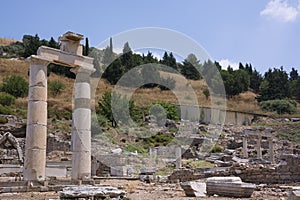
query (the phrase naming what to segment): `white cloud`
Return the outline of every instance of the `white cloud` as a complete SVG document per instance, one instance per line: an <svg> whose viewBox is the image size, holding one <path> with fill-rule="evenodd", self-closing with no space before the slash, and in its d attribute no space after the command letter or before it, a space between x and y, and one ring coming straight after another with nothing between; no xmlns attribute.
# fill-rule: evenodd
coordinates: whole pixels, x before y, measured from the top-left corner
<svg viewBox="0 0 300 200"><path fill-rule="evenodd" d="M221 64L222 69L227 69L230 64L231 68L235 69L233 70L239 69L239 63L236 63L231 61L227 59L223 59L219 61L220 66Z"/></svg>
<svg viewBox="0 0 300 200"><path fill-rule="evenodd" d="M300 13L300 0L297 7L290 6L287 1L288 0L272 0L266 5L265 9L260 12L260 15L263 16L277 20L283 22L291 22L295 21Z"/></svg>

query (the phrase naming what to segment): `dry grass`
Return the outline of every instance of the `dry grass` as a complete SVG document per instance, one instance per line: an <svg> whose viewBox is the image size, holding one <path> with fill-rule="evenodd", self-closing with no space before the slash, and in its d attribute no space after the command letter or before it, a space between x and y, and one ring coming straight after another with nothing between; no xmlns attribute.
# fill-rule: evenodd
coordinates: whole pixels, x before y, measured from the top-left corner
<svg viewBox="0 0 300 200"><path fill-rule="evenodd" d="M18 41L18 40L4 38L0 38L0 46L7 46Z"/></svg>
<svg viewBox="0 0 300 200"><path fill-rule="evenodd" d="M4 78L13 74L22 76L23 77L28 81L28 75L29 67L29 63L23 60L12 60L0 58L0 82L2 82L3 78Z"/></svg>
<svg viewBox="0 0 300 200"><path fill-rule="evenodd" d="M157 88L152 89L142 88L138 88L133 95L136 105L141 106L148 106L154 101L163 101L176 104L180 103L183 104L193 104L193 102L198 101L198 105L207 107L211 106L211 100L206 98L203 93L203 91L207 86L204 80L195 81L191 80L187 81L183 76L176 74L170 74L166 72L161 72L161 76L166 77L170 77L176 80L176 88L172 91L162 91ZM72 101L74 85L75 80L64 77L51 73L48 80L51 81L58 80L64 84L66 88L61 94L55 97L48 93L48 106L54 109L72 110ZM263 113L260 109L258 104L255 99L256 95L252 92L249 91L236 96L231 99L227 100L227 109L233 110ZM0 85L3 80L3 78L13 74L21 75L23 77L28 81L29 63L22 60L16 60L0 59ZM96 91L92 95L96 108L98 105L98 101L106 91L111 91L115 88L105 80L103 79L92 79L92 91ZM26 98L22 99L18 99L16 103L22 108L26 108L27 100ZM298 106L298 113L300 113L300 109Z"/></svg>

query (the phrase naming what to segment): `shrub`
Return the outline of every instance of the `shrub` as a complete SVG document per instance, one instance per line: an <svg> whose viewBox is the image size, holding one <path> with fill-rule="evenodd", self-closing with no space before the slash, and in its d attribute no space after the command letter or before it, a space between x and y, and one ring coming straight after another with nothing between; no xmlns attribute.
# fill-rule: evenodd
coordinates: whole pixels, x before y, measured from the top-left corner
<svg viewBox="0 0 300 200"><path fill-rule="evenodd" d="M4 117L0 117L0 124L6 124L8 121L8 119Z"/></svg>
<svg viewBox="0 0 300 200"><path fill-rule="evenodd" d="M167 119L175 120L179 120L178 111L178 109L173 105L169 103L163 102L154 102L150 108L150 110L152 106L156 104L157 104L163 107L164 108L167 115Z"/></svg>
<svg viewBox="0 0 300 200"><path fill-rule="evenodd" d="M15 104L15 97L7 93L3 93L1 94L0 95L0 104L4 106L9 106L13 104Z"/></svg>
<svg viewBox="0 0 300 200"><path fill-rule="evenodd" d="M0 114L9 115L13 114L13 111L8 107L0 105Z"/></svg>
<svg viewBox="0 0 300 200"><path fill-rule="evenodd" d="M144 148L143 147L130 144L129 144L124 147L124 151L128 152L132 152L137 151L139 153L147 153L148 151L148 149Z"/></svg>
<svg viewBox="0 0 300 200"><path fill-rule="evenodd" d="M289 99L285 99L283 100L270 100L261 102L260 105L263 110L271 111L275 111L279 114L283 114L285 113L292 114L296 112L297 103L294 101Z"/></svg>
<svg viewBox="0 0 300 200"><path fill-rule="evenodd" d="M158 132L157 134L150 137L146 138L143 139L145 143L147 148L151 147L162 146L166 146L175 138L169 134L161 132Z"/></svg>
<svg viewBox="0 0 300 200"><path fill-rule="evenodd" d="M204 94L207 100L208 100L208 99L210 95L209 89L207 88L203 90L203 94Z"/></svg>
<svg viewBox="0 0 300 200"><path fill-rule="evenodd" d="M49 90L51 94L55 97L59 95L65 88L65 86L62 82L58 81L49 81Z"/></svg>
<svg viewBox="0 0 300 200"><path fill-rule="evenodd" d="M5 92L12 95L17 98L20 97L24 97L28 95L28 84L23 77L16 75L11 75L3 80L3 83L1 87L1 91Z"/></svg>
<svg viewBox="0 0 300 200"><path fill-rule="evenodd" d="M210 152L213 153L222 152L223 150L223 149L220 145L216 144L211 150Z"/></svg>

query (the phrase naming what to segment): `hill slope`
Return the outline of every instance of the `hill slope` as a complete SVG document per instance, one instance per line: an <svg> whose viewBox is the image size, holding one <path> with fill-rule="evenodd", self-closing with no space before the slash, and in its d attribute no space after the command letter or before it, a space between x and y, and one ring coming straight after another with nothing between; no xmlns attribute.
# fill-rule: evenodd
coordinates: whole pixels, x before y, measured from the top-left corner
<svg viewBox="0 0 300 200"><path fill-rule="evenodd" d="M178 99L172 91L162 91L158 88L150 89L142 88L138 88L134 93L133 97L137 105L144 106L151 104L151 102L156 101L165 101L171 103L178 104ZM63 109L66 108L71 109L72 101L72 91L74 87L74 80L51 73L49 80L50 81L58 80L67 86L66 87L65 91L67 91L56 97L49 95L49 106L54 105ZM255 99L256 95L249 91L238 95L227 101L227 105L228 109L235 110L250 112L257 112L262 113ZM2 82L4 77L14 74L20 75L28 81L29 63L22 60L18 60L0 59L0 85ZM205 80L193 81L192 80L188 82L195 92L199 105L204 106L210 106L210 99L207 100L202 91L206 88ZM179 75L172 75L172 76L176 81L176 89L180 92L181 98L188 103L191 99L191 94L187 93L187 89L188 85L184 82L183 83L183 78ZM105 91L110 91L114 88L104 79L98 80L92 80L97 88L96 92L95 101L96 103L101 98ZM162 71L161 75L166 77L171 75Z"/></svg>

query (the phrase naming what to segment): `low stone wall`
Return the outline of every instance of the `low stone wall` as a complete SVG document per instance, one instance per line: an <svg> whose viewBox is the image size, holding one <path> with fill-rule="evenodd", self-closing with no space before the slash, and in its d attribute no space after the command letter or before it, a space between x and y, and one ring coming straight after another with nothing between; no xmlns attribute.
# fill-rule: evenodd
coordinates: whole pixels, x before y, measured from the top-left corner
<svg viewBox="0 0 300 200"><path fill-rule="evenodd" d="M244 182L257 183L257 184L261 183L272 184L283 183L300 182L300 156L298 155L288 154L290 155L285 155L281 156L281 162L278 166L270 165L260 165L250 166L246 164L242 164L233 166L230 171L230 174L240 177Z"/></svg>
<svg viewBox="0 0 300 200"><path fill-rule="evenodd" d="M203 175L195 173L195 170L189 169L178 169L180 170L175 170L168 178L169 182L173 183L178 182L186 182L196 180L204 177L203 176Z"/></svg>
<svg viewBox="0 0 300 200"><path fill-rule="evenodd" d="M56 136L52 134L49 134L47 137L47 153L51 152L52 151L66 151L64 152L70 151L70 141L65 141L60 139Z"/></svg>

